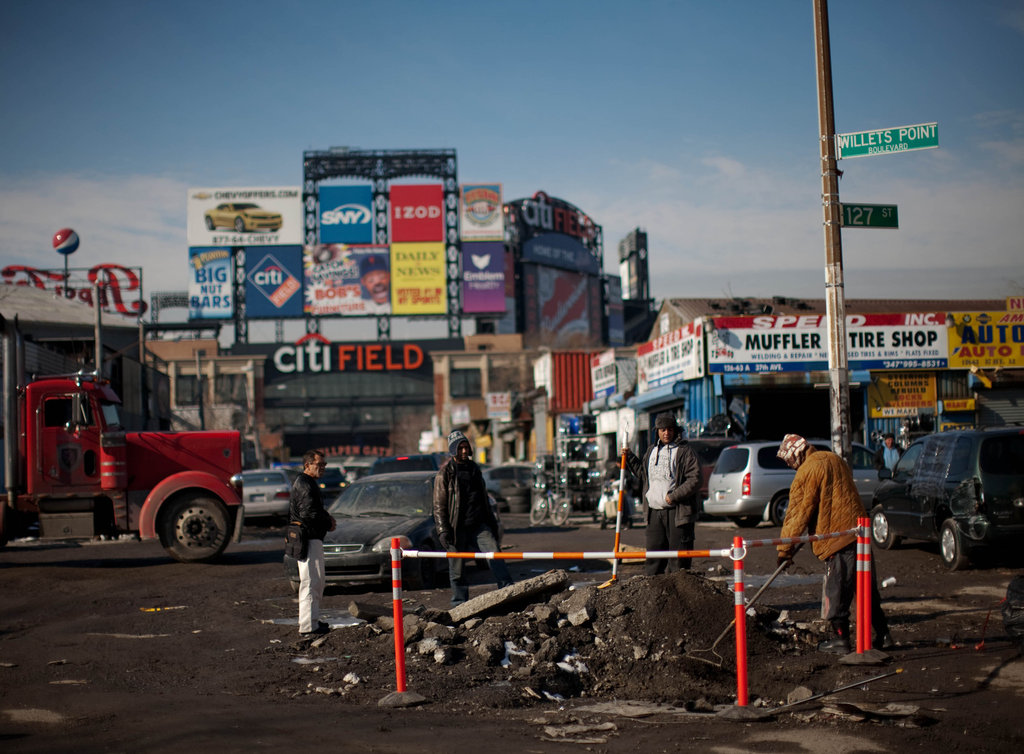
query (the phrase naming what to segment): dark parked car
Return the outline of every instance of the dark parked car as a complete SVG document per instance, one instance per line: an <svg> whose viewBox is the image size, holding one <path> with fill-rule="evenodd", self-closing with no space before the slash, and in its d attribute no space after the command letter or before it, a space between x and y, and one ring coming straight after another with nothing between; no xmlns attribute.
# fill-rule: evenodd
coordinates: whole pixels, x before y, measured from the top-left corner
<svg viewBox="0 0 1024 754"><path fill-rule="evenodd" d="M430 453L428 454L419 454L381 457L375 460L368 470L367 475L407 471L433 470L437 471L448 457L442 453Z"/></svg>
<svg viewBox="0 0 1024 754"><path fill-rule="evenodd" d="M432 510L434 471L413 471L363 476L348 485L327 509L337 522L335 530L327 534L324 540L326 584L367 583L391 584L391 538L398 537L403 548L434 551L442 550L435 528ZM403 586L410 589L431 588L447 578L447 560L438 558L403 560ZM298 566L295 560L285 555L284 560L285 571L293 590L297 591L299 584ZM492 508L498 516L495 502L491 499ZM499 517L499 544L502 533Z"/></svg>
<svg viewBox="0 0 1024 754"><path fill-rule="evenodd" d="M875 493L871 514L873 542L884 550L895 547L902 538L937 541L941 558L948 569L957 570L966 566L971 552L985 545L1007 545L1019 547L1024 543L1024 429L1000 429L944 432L923 437L909 446L891 473L885 468L878 473L884 480Z"/></svg>
<svg viewBox="0 0 1024 754"><path fill-rule="evenodd" d="M329 466L324 469L318 480L326 504L329 504L335 495L347 486L349 482L345 473L337 466Z"/></svg>

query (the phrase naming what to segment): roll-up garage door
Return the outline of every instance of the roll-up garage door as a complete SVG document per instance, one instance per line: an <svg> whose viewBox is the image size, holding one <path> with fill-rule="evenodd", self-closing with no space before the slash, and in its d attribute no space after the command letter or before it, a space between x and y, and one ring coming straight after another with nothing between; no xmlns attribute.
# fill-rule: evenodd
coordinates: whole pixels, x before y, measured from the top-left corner
<svg viewBox="0 0 1024 754"><path fill-rule="evenodd" d="M1019 424L1024 426L1024 389L1006 389L987 391L978 395L978 416L981 426L998 426Z"/></svg>

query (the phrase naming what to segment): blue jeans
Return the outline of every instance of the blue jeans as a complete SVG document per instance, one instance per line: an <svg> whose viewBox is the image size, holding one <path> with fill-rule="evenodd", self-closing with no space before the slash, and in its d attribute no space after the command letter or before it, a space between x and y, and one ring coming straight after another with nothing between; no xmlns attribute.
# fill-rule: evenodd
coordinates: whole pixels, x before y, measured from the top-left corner
<svg viewBox="0 0 1024 754"><path fill-rule="evenodd" d="M493 533L486 525L481 524L474 532L458 532L456 536L456 550L463 552L498 552L499 548ZM469 585L465 573L465 560L460 558L448 560L451 589L451 605L455 606L469 600ZM512 579L504 560L493 559L489 561L491 572L499 588L513 584Z"/></svg>

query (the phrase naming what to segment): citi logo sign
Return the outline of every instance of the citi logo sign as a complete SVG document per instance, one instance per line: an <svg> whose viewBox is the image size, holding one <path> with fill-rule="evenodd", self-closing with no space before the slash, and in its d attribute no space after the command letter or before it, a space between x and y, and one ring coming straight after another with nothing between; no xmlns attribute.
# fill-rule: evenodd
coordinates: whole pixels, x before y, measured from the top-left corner
<svg viewBox="0 0 1024 754"><path fill-rule="evenodd" d="M294 275L278 260L272 255L268 254L248 274L246 278L276 307L281 309L302 286Z"/></svg>
<svg viewBox="0 0 1024 754"><path fill-rule="evenodd" d="M330 210L323 211L321 215L321 225L344 225L348 226L361 225L369 225L372 221L372 214L367 206L356 204L345 204Z"/></svg>

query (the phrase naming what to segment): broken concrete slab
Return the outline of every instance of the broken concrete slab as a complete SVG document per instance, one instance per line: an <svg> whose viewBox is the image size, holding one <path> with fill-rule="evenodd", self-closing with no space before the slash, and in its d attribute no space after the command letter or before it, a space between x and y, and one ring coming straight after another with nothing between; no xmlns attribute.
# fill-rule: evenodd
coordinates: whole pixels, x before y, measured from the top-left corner
<svg viewBox="0 0 1024 754"><path fill-rule="evenodd" d="M566 571L556 569L526 580L480 595L448 610L450 619L454 623L459 623L473 617L504 607L511 607L533 599L537 596L557 592L566 589L571 579Z"/></svg>
<svg viewBox="0 0 1024 754"><path fill-rule="evenodd" d="M373 622L378 618L384 616L393 616L394 609L393 605L388 606L374 605L353 600L348 604L348 612L355 618L361 619L369 622Z"/></svg>

